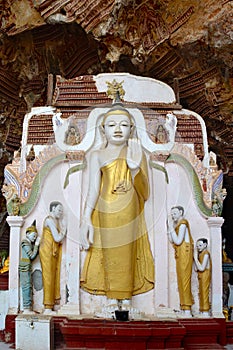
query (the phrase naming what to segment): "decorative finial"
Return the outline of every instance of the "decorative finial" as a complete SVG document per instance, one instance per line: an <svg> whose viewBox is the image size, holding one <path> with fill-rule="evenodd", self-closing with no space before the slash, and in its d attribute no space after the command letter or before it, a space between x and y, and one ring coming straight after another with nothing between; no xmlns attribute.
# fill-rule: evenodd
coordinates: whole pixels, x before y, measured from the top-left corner
<svg viewBox="0 0 233 350"><path fill-rule="evenodd" d="M107 87L108 85L108 89L106 92L108 97L112 99L113 101L113 103L120 103L123 98L125 94L125 90L124 90L122 85L124 81L120 82L118 82L114 79L112 82L106 81Z"/></svg>

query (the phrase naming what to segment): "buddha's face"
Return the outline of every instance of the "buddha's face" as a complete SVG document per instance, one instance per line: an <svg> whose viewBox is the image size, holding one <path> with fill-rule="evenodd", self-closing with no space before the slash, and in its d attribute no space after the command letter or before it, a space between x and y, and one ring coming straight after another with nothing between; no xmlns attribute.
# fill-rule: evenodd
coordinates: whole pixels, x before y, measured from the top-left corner
<svg viewBox="0 0 233 350"><path fill-rule="evenodd" d="M131 125L129 117L123 114L121 115L117 114L119 115L111 115L107 117L104 123L104 130L106 138L108 142L108 143L113 144L120 145L124 143L129 139L131 130Z"/></svg>

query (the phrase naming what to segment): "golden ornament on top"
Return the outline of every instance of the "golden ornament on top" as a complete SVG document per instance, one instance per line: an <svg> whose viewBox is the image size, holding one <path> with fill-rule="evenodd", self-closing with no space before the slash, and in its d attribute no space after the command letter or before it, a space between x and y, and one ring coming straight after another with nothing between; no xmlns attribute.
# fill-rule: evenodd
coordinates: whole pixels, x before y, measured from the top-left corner
<svg viewBox="0 0 233 350"><path fill-rule="evenodd" d="M119 95L120 99L124 99L123 98L125 94L125 90L124 90L122 85L124 82L125 81L118 82L114 79L112 82L106 81L107 87L108 85L108 90L106 92L108 97L115 101Z"/></svg>

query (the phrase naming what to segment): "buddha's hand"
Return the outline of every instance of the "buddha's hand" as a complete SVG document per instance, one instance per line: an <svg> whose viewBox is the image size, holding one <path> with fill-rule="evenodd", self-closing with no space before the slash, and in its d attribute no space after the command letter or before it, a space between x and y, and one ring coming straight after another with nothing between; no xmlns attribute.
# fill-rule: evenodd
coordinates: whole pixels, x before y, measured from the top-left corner
<svg viewBox="0 0 233 350"><path fill-rule="evenodd" d="M139 168L141 163L142 157L142 148L140 140L134 138L128 140L127 155L126 157L128 166L131 170L135 170Z"/></svg>
<svg viewBox="0 0 233 350"><path fill-rule="evenodd" d="M94 229L90 219L84 219L80 227L78 241L81 250L82 249L88 250L90 246L93 242L94 234Z"/></svg>

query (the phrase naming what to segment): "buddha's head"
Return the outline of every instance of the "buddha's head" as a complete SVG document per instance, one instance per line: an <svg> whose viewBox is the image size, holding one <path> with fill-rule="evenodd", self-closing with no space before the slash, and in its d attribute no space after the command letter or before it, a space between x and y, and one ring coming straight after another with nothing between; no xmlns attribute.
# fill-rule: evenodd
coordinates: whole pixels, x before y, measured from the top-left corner
<svg viewBox="0 0 233 350"><path fill-rule="evenodd" d="M120 145L126 142L129 138L134 126L134 124L131 116L127 109L126 109L120 104L116 104L105 114L102 123L102 130L106 138L108 143L118 145Z"/></svg>

